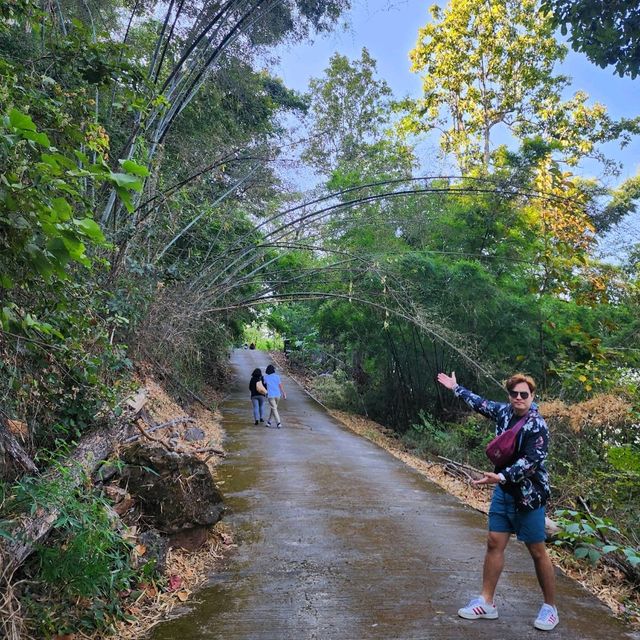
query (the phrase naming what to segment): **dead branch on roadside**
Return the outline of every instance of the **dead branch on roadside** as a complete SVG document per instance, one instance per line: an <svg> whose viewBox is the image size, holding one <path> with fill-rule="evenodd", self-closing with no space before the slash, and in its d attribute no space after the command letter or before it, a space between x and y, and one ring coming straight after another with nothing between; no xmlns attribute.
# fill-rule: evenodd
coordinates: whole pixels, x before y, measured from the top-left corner
<svg viewBox="0 0 640 640"><path fill-rule="evenodd" d="M149 437L148 434L155 432L159 430L175 426L179 424L194 423L197 421L193 418L188 416L182 416L184 417L179 417L160 424L151 426L142 432L143 436L155 441L159 441L159 440ZM142 436L137 434L127 438L122 442L127 443L133 442L139 439ZM137 428L141 430L141 427L136 422ZM144 421L148 424L148 420Z"/></svg>
<svg viewBox="0 0 640 640"><path fill-rule="evenodd" d="M462 479L468 482L479 479L483 476L483 472L472 466L467 464L452 460L443 456L436 456L445 462L443 469L447 474L457 478Z"/></svg>

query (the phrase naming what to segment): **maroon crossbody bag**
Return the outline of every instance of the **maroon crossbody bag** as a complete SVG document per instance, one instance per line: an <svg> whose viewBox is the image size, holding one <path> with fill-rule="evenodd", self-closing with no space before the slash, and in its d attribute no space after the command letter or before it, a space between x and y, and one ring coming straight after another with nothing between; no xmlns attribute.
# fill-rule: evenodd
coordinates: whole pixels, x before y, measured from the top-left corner
<svg viewBox="0 0 640 640"><path fill-rule="evenodd" d="M492 463L497 467L502 467L507 465L514 456L516 451L517 437L521 429L528 419L530 414L528 413L514 425L492 440L486 447L486 454Z"/></svg>

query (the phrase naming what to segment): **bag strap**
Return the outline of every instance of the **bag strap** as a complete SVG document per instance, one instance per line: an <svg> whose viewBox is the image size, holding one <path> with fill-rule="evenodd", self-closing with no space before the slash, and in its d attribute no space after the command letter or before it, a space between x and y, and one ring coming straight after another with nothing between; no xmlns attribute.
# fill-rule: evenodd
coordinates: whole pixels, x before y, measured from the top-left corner
<svg viewBox="0 0 640 640"><path fill-rule="evenodd" d="M512 431L516 434L517 434L527 421L531 415L531 411L529 411L509 429L508 430Z"/></svg>

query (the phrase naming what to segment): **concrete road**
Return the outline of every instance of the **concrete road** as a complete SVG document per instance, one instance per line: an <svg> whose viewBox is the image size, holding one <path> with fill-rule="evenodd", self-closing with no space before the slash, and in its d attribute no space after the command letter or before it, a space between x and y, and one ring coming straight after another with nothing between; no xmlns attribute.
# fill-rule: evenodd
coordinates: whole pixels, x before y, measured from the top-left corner
<svg viewBox="0 0 640 640"><path fill-rule="evenodd" d="M486 530L485 516L463 505L380 448L343 428L292 381L283 376L288 399L281 402L282 429L254 427L247 386L252 369L269 364L266 353L239 349L231 358L239 376L223 409L229 455L219 472L229 509L226 519L235 529L239 545L207 588L199 592L186 615L155 627L154 640L360 640L371 639L398 640L522 640L543 638L593 640L640 639L610 615L609 610L576 583L558 573L559 626L552 632L540 632L531 626L542 600L526 547L514 540L507 551L506 568L499 585L496 600L500 616L498 620L466 621L455 613L479 589Z"/></svg>

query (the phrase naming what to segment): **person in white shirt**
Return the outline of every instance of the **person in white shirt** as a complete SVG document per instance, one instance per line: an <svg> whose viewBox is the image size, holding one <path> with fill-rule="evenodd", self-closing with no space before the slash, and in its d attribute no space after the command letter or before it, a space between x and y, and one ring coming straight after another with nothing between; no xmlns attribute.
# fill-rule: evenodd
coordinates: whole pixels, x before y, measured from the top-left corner
<svg viewBox="0 0 640 640"><path fill-rule="evenodd" d="M277 428L281 428L281 422L278 410L278 403L280 398L286 399L286 394L281 380L278 374L276 374L274 365L271 364L266 367L264 379L267 389L267 398L270 409L269 417L265 425L270 427L272 423L272 419L275 419Z"/></svg>

